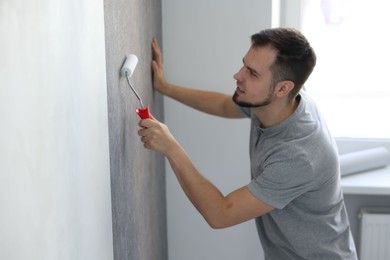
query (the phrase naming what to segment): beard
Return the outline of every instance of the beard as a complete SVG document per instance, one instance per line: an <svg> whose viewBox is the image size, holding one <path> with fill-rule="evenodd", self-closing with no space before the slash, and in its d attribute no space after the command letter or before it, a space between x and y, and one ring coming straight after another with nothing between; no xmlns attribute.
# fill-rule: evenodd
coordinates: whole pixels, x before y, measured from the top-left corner
<svg viewBox="0 0 390 260"><path fill-rule="evenodd" d="M270 104L272 101L273 100L272 97L275 87L270 86L269 92L266 98L260 102L255 103L251 103L244 101L242 101L238 100L239 95L237 92L237 91L233 94L232 99L238 106L243 107L253 108L266 106Z"/></svg>

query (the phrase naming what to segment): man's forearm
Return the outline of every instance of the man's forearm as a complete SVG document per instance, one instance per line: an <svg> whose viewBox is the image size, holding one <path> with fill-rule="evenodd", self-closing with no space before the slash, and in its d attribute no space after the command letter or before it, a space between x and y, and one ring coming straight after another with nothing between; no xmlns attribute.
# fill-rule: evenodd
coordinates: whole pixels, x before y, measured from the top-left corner
<svg viewBox="0 0 390 260"><path fill-rule="evenodd" d="M193 108L206 113L218 116L232 118L238 118L242 116L237 112L234 104L230 96L222 93L201 90L188 88L183 87L174 85L170 85L163 94L175 100Z"/></svg>
<svg viewBox="0 0 390 260"><path fill-rule="evenodd" d="M225 198L221 192L197 170L183 149L180 147L171 152L167 157L170 164L182 188L189 199L205 219L211 227L218 227L219 223L223 220L223 214L221 214L225 203Z"/></svg>

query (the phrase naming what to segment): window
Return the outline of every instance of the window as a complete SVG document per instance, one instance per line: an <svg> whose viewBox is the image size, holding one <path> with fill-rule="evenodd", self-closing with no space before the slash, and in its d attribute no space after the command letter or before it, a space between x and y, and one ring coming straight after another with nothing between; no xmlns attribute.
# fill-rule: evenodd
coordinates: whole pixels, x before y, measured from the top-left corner
<svg viewBox="0 0 390 260"><path fill-rule="evenodd" d="M317 66L306 84L306 89L316 100L324 116L333 135L339 137L390 138L390 116L387 115L390 110L390 67L388 63L390 59L390 37L388 37L388 27L390 19L387 13L390 7L390 2L381 0L302 0L292 9L286 9L285 14L292 12L300 13L300 22L297 26L310 41L317 55ZM287 21L284 25L282 20L282 26L290 26Z"/></svg>

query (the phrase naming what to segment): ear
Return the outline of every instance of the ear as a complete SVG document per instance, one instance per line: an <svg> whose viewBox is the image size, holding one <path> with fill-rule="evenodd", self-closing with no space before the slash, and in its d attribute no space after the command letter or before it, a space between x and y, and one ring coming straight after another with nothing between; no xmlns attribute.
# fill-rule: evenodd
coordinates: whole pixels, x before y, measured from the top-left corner
<svg viewBox="0 0 390 260"><path fill-rule="evenodd" d="M281 81L277 83L276 90L276 95L278 95L280 97L288 96L288 95L293 88L294 88L295 84L291 81L285 80L287 81Z"/></svg>

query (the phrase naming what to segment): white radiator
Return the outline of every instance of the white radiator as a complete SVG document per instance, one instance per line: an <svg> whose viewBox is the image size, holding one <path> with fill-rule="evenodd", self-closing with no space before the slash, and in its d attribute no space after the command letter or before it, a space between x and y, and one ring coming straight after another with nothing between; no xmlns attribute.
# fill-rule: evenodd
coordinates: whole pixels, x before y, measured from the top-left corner
<svg viewBox="0 0 390 260"><path fill-rule="evenodd" d="M360 215L360 242L359 246L360 250L360 260L390 260L390 208L362 208Z"/></svg>

